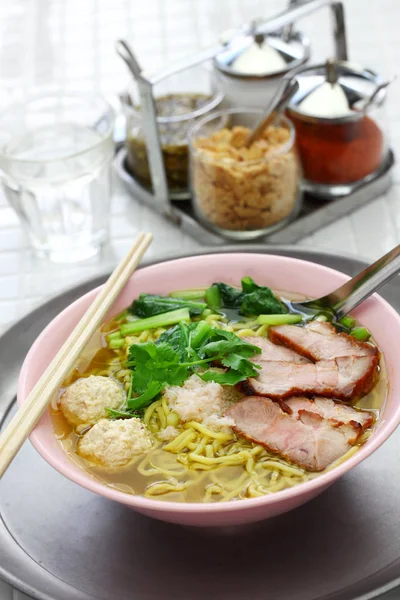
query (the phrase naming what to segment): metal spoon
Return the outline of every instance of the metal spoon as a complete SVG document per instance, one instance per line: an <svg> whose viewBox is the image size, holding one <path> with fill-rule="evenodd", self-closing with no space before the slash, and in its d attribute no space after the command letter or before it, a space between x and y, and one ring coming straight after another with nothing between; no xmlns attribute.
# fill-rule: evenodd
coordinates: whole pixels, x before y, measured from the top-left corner
<svg viewBox="0 0 400 600"><path fill-rule="evenodd" d="M245 141L244 146L250 147L253 142L258 139L269 125L276 122L290 100L299 89L299 82L295 79L291 79L283 78L283 79L272 101L261 120L249 135Z"/></svg>
<svg viewBox="0 0 400 600"><path fill-rule="evenodd" d="M354 277L337 289L329 294L318 299L304 302L293 302L292 307L297 311L304 313L310 317L314 316L325 309L333 312L336 319L338 320L350 312L396 275L400 270L400 244L366 268Z"/></svg>
<svg viewBox="0 0 400 600"><path fill-rule="evenodd" d="M115 45L116 50L119 56L123 59L127 66L129 70L135 79L139 77L142 70L128 43L124 40L118 40Z"/></svg>
<svg viewBox="0 0 400 600"><path fill-rule="evenodd" d="M356 103L352 108L358 112L366 113L368 109L374 102L382 90L386 89L394 80L394 77L393 79L383 82L376 87L374 91L368 99Z"/></svg>

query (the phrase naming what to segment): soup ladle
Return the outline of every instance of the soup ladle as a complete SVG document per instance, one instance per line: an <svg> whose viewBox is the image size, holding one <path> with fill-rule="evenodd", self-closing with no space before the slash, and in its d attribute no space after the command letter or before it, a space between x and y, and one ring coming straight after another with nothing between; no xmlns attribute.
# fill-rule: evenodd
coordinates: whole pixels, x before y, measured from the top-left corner
<svg viewBox="0 0 400 600"><path fill-rule="evenodd" d="M290 304L294 311L301 313L310 319L322 312L327 311L333 314L337 321L349 313L391 279L400 272L400 244L386 254L370 265L337 289L330 293L318 299L302 302L294 302Z"/></svg>

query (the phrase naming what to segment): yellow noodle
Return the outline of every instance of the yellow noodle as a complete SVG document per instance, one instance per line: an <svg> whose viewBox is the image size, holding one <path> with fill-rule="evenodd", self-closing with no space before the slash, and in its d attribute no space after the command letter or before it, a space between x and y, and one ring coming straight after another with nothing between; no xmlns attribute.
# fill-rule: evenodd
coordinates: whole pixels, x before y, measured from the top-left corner
<svg viewBox="0 0 400 600"><path fill-rule="evenodd" d="M286 463L282 463L275 460L267 460L259 464L264 468L267 469L282 471L290 475L299 476L304 475L304 471L299 468L290 465Z"/></svg>
<svg viewBox="0 0 400 600"><path fill-rule="evenodd" d="M168 405L168 402L165 396L163 396L161 400L162 409L164 412L165 416L169 416L167 415L171 412Z"/></svg>
<svg viewBox="0 0 400 600"><path fill-rule="evenodd" d="M166 416L162 406L161 405L156 408L156 411L158 415L160 423L160 428L163 429L167 426Z"/></svg>
<svg viewBox="0 0 400 600"><path fill-rule="evenodd" d="M196 462L208 465L217 464L238 464L245 463L250 456L247 451L244 451L226 456L210 457L199 455L193 452L189 454L190 459Z"/></svg>
<svg viewBox="0 0 400 600"><path fill-rule="evenodd" d="M187 443L192 441L196 436L196 432L192 430L185 430L180 434L173 440L164 446L164 450L177 453L185 447Z"/></svg>
<svg viewBox="0 0 400 600"><path fill-rule="evenodd" d="M197 443L194 449L194 452L197 454L201 454L204 450L205 446L208 444L209 438L207 435L204 435L201 439L201 441Z"/></svg>
<svg viewBox="0 0 400 600"><path fill-rule="evenodd" d="M156 496L172 492L180 492L184 491L187 487L188 483L186 482L178 483L174 484L169 482L156 482L158 483L151 484L147 487L144 496Z"/></svg>
<svg viewBox="0 0 400 600"><path fill-rule="evenodd" d="M216 439L226 441L233 439L233 434L226 434L219 432L214 431L203 425L194 421L190 422L185 424L184 427L186 429L191 428L196 430L203 434Z"/></svg>
<svg viewBox="0 0 400 600"><path fill-rule="evenodd" d="M252 336L256 335L256 332L249 328L246 328L239 331L236 331L236 335L241 338L244 337Z"/></svg>
<svg viewBox="0 0 400 600"><path fill-rule="evenodd" d="M212 444L207 444L205 447L205 456L208 458L214 458L214 453L213 449Z"/></svg>
<svg viewBox="0 0 400 600"><path fill-rule="evenodd" d="M160 404L160 401L155 401L157 402L152 403L145 411L143 419L144 422L147 426L150 422L150 420L153 414L157 408Z"/></svg>

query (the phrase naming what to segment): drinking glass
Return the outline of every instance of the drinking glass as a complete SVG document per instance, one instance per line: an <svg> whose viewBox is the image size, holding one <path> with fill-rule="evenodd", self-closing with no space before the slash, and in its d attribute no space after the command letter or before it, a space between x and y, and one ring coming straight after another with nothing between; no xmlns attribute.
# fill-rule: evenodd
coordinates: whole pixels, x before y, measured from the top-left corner
<svg viewBox="0 0 400 600"><path fill-rule="evenodd" d="M113 135L114 119L113 109L99 96L62 95L35 96L23 104L14 105L0 115L0 174L7 199L18 215L34 249L42 256L46 256L57 262L73 262L94 256L108 237L111 171L111 164L114 151Z"/></svg>

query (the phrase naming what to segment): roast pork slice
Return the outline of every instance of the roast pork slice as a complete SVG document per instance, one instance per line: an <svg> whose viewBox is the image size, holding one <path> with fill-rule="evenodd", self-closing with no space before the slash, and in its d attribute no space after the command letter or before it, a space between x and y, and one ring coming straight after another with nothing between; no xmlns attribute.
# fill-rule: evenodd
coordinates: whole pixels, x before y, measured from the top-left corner
<svg viewBox="0 0 400 600"><path fill-rule="evenodd" d="M322 361L315 363L302 364L280 361L257 361L261 368L256 378L250 378L241 384L241 390L248 395L257 395L268 396L274 399L283 399L298 395L312 396L319 395L347 401L360 397L370 391L375 383L376 377L376 365L374 356L357 356L341 357L334 360Z"/></svg>
<svg viewBox="0 0 400 600"><path fill-rule="evenodd" d="M240 401L229 408L225 414L234 420L235 424L233 428L238 434L253 442L262 445L271 452L310 471L321 471L345 454L352 447L359 434L358 429L351 424L338 424L330 420L326 420L314 412L300 411L298 417L288 414L282 410L279 404L268 398L253 396Z"/></svg>
<svg viewBox="0 0 400 600"><path fill-rule="evenodd" d="M242 338L243 340L260 348L262 352L261 354L257 354L250 359L257 364L259 360L266 361L281 361L307 364L309 360L290 349L284 346L275 344L265 337L257 336L247 336Z"/></svg>
<svg viewBox="0 0 400 600"><path fill-rule="evenodd" d="M305 397L297 396L284 401L285 405L293 415L298 417L301 411L307 411L310 413L314 413L327 420L332 420L337 423L342 424L351 423L358 424L362 431L363 431L372 425L374 421L374 415L370 412L355 409L340 402L328 398L320 397L316 397L312 400Z"/></svg>
<svg viewBox="0 0 400 600"><path fill-rule="evenodd" d="M338 333L333 325L327 322L314 321L303 327L292 325L283 325L270 327L269 332L269 337L272 342L283 345L293 350L297 353L313 361L329 360L345 356L374 356L377 364L378 360L378 351L376 347L368 343L358 341L352 336L345 333Z"/></svg>

